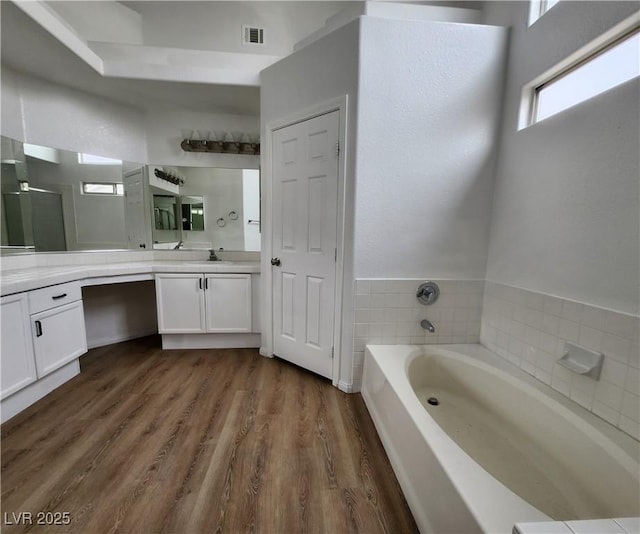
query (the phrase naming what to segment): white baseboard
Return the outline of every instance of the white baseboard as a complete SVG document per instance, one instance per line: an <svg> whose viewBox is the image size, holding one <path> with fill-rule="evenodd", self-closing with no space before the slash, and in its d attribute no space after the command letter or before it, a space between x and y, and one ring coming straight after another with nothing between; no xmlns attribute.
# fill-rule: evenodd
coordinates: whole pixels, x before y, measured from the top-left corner
<svg viewBox="0 0 640 534"><path fill-rule="evenodd" d="M339 381L338 384L338 389L346 393L352 393L353 391L353 383L349 382Z"/></svg>
<svg viewBox="0 0 640 534"><path fill-rule="evenodd" d="M274 356L273 354L264 347L260 347L259 350L259 354L262 356L269 358L273 358Z"/></svg>
<svg viewBox="0 0 640 534"><path fill-rule="evenodd" d="M162 349L197 349L220 348L259 348L261 341L261 333L240 333L236 334L230 333L222 333L218 334L162 334Z"/></svg>

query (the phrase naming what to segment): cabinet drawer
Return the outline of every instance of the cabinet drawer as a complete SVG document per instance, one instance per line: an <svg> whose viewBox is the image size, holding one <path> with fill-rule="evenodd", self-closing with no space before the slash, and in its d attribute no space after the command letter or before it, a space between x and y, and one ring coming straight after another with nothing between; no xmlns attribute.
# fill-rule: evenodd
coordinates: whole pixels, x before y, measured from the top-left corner
<svg viewBox="0 0 640 534"><path fill-rule="evenodd" d="M78 282L71 282L47 287L29 292L29 302L31 315L58 306L79 300L82 298L80 286Z"/></svg>

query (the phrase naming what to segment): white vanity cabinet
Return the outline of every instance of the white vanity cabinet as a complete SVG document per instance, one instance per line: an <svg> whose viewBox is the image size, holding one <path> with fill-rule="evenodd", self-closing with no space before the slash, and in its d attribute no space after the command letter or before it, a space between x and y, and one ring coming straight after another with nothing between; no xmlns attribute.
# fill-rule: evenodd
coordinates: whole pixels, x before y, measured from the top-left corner
<svg viewBox="0 0 640 534"><path fill-rule="evenodd" d="M236 333L249 333L252 329L251 275L231 273L207 274L170 274L156 274L156 287L158 322L158 331L162 334Z"/></svg>
<svg viewBox="0 0 640 534"><path fill-rule="evenodd" d="M37 375L41 378L56 370L87 352L87 345L82 298L79 283L69 283L49 287L29 292L31 320Z"/></svg>
<svg viewBox="0 0 640 534"><path fill-rule="evenodd" d="M158 330L160 334L187 333L205 333L205 304L203 274L157 274L155 283L157 304Z"/></svg>
<svg viewBox="0 0 640 534"><path fill-rule="evenodd" d="M28 385L35 382L37 378L29 315L28 298L25 292L0 298L1 319L0 374L1 379L0 398L4 399Z"/></svg>
<svg viewBox="0 0 640 534"><path fill-rule="evenodd" d="M251 274L211 274L205 276L205 298L206 320L206 331L214 333L247 333L252 331L252 323Z"/></svg>
<svg viewBox="0 0 640 534"><path fill-rule="evenodd" d="M1 398L0 420L4 422L34 403L79 373L78 357L87 351L87 346L81 288L77 281L4 296L0 299L1 309L1 350L0 354Z"/></svg>

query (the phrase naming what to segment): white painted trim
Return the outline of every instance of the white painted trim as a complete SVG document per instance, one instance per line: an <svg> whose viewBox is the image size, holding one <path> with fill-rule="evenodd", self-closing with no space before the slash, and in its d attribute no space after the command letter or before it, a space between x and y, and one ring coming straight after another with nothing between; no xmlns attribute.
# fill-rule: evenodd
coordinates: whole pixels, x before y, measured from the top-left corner
<svg viewBox="0 0 640 534"><path fill-rule="evenodd" d="M270 358L274 358L274 355L268 351L264 347L260 347L259 350L259 354L264 357Z"/></svg>
<svg viewBox="0 0 640 534"><path fill-rule="evenodd" d="M260 333L218 333L214 334L162 334L162 349L206 349L229 348L258 348L260 345Z"/></svg>
<svg viewBox="0 0 640 534"><path fill-rule="evenodd" d="M263 179L262 219L270 222L263 226L261 265L263 285L262 338L263 350L268 354L273 355L273 297L272 292L273 282L271 261L272 253L273 220L272 213L273 192L272 185L272 165L273 133L277 130L335 111L339 111L339 126L338 137L340 145L338 164L337 230L336 241L337 252L335 278L334 318L333 339L334 353L332 373L332 384L339 388L339 380L341 357L341 329L342 321L345 241L347 152L350 148L347 144L348 95L345 94L339 97L321 102L282 118L271 120L266 126L264 159L265 164L261 171Z"/></svg>
<svg viewBox="0 0 640 534"><path fill-rule="evenodd" d="M353 393L353 384L349 382L339 381L337 384L338 389L346 393Z"/></svg>

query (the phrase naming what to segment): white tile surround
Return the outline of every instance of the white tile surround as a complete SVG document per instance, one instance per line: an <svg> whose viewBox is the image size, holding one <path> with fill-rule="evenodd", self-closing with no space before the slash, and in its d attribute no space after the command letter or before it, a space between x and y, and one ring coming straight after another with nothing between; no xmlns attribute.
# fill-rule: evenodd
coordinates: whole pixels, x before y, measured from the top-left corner
<svg viewBox="0 0 640 534"><path fill-rule="evenodd" d="M355 283L355 319L353 341L353 391L360 391L365 348L366 344L426 344L479 343L484 280L445 280L431 279L440 286L440 296L436 303L428 306L420 304L416 297L417 286L429 278L418 279L357 279ZM420 321L425 318L431 321L435 328L435 332L431 333L421 328Z"/></svg>
<svg viewBox="0 0 640 534"><path fill-rule="evenodd" d="M640 318L574 301L481 280L435 280L441 288L440 298L433 306L420 305L415 296L418 285L429 278L415 279L357 279L355 285L353 351L353 391L360 391L365 348L366 344L415 344L480 343L530 374L636 439L640 439L640 353L639 336ZM600 381L580 376L558 365L566 340L606 354ZM422 318L429 319L437 329L433 334L423 330L419 323Z"/></svg>
<svg viewBox="0 0 640 534"><path fill-rule="evenodd" d="M640 357L639 334L640 318L586 304L487 281L485 287L480 342L488 348L636 439L640 439ZM605 358L600 381L578 375L557 364L556 360L562 356L566 341L603 353Z"/></svg>

